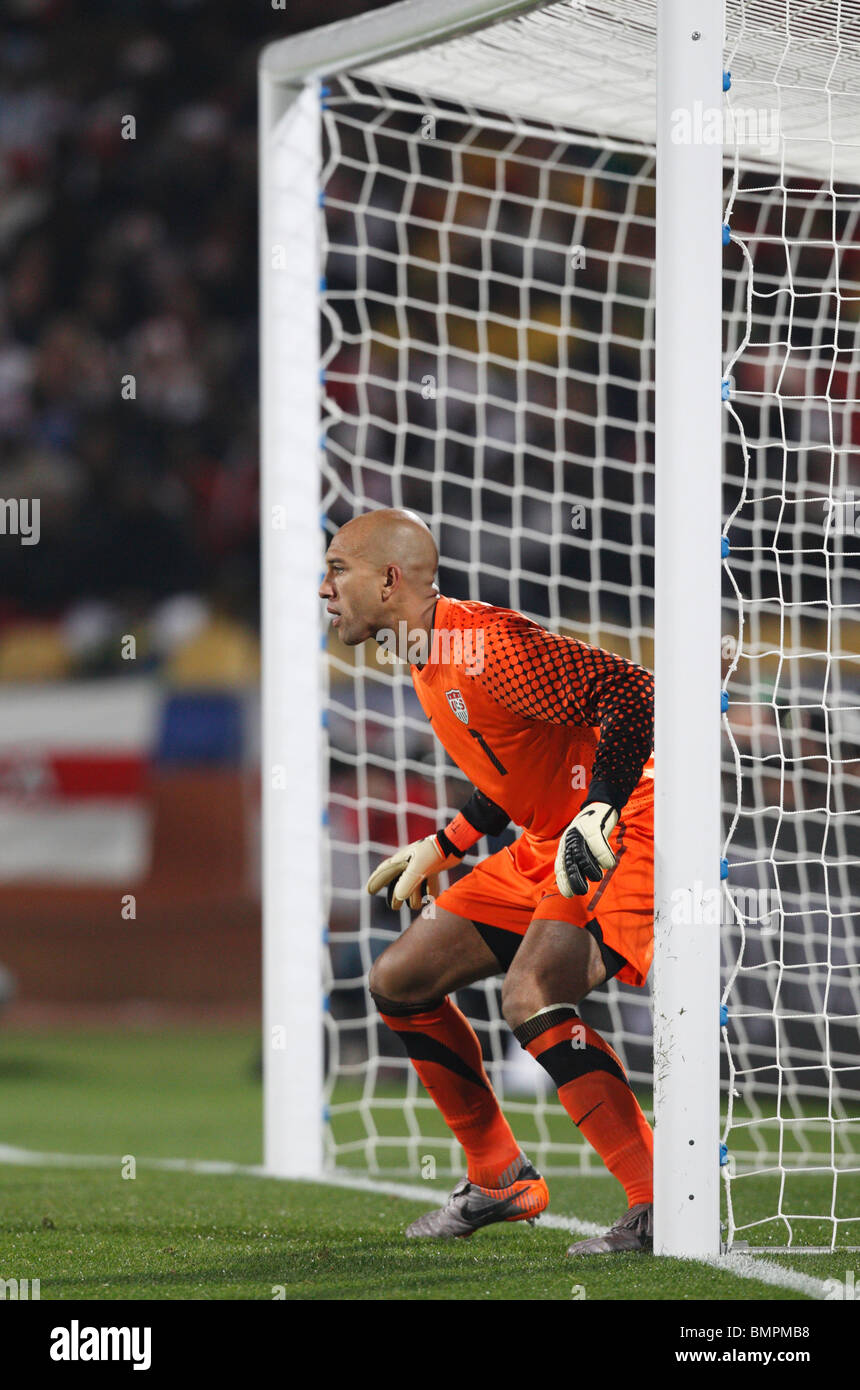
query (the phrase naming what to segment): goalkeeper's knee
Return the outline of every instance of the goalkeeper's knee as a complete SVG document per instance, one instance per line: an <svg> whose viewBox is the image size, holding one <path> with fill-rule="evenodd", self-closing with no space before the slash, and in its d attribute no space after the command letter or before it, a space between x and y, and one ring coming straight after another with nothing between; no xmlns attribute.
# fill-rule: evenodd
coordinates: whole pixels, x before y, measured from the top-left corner
<svg viewBox="0 0 860 1390"><path fill-rule="evenodd" d="M434 999L424 1000L408 1003L391 999L370 989L371 996L380 1014L392 1017L409 1017L431 1012L440 1008L445 1001L445 996L440 996Z"/></svg>
<svg viewBox="0 0 860 1390"><path fill-rule="evenodd" d="M420 973L410 970L406 961L389 957L390 947L372 965L369 976L369 993L380 1012L394 1017L423 1012L438 1007L444 999L444 994L433 990L432 982L428 988L426 979L420 979Z"/></svg>

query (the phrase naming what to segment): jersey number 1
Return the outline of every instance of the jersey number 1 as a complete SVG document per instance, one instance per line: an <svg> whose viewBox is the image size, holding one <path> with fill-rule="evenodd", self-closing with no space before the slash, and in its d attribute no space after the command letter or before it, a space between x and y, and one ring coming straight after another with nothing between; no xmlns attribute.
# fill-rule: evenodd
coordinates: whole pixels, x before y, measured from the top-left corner
<svg viewBox="0 0 860 1390"><path fill-rule="evenodd" d="M508 775L507 770L489 746L480 732L470 727L469 733L480 745L483 750L494 766L501 775Z"/></svg>

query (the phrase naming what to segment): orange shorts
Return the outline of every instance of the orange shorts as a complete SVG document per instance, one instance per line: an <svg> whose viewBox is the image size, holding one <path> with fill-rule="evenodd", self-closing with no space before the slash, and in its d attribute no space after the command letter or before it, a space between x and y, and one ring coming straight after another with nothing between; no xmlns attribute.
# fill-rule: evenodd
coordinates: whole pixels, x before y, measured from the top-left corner
<svg viewBox="0 0 860 1390"><path fill-rule="evenodd" d="M618 862L593 888L592 894L567 898L559 893L553 869L559 839L535 839L525 832L510 846L483 860L437 897L437 904L454 914L522 938L533 920L547 919L571 923L575 927L598 927L603 942L627 962L617 973L617 979L636 986L644 985L653 957L653 782L645 778L631 796L609 841Z"/></svg>

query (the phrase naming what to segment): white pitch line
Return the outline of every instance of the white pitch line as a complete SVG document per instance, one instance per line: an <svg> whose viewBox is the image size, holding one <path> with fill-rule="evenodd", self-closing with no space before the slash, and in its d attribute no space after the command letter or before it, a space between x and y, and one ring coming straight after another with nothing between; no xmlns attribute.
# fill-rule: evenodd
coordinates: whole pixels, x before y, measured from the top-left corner
<svg viewBox="0 0 860 1390"><path fill-rule="evenodd" d="M441 1190L430 1187L388 1182L350 1174L308 1175L304 1180L347 1189L391 1196L435 1205ZM61 1166L91 1168L119 1168L124 1160L108 1155L70 1154L34 1151L0 1144L0 1163L22 1166ZM137 1161L140 1166L168 1171L184 1171L216 1175L233 1175L278 1178L260 1165L245 1165L224 1161L163 1158L142 1158ZM606 1227L595 1223L544 1213L540 1219L544 1228L560 1229L585 1236L602 1234Z"/></svg>
<svg viewBox="0 0 860 1390"><path fill-rule="evenodd" d="M92 1168L113 1168L122 1166L125 1158L108 1155L79 1154L33 1151L0 1143L0 1163L21 1166L46 1166ZM170 1171L185 1171L217 1175L235 1175L259 1177L274 1177L260 1165L244 1165L227 1161L172 1158L142 1158L135 1161L142 1166Z"/></svg>
<svg viewBox="0 0 860 1390"><path fill-rule="evenodd" d="M388 1182L345 1173L323 1175L309 1175L302 1180L426 1203L432 1206L438 1202L440 1190L430 1187ZM21 1166L61 1166L85 1168L120 1168L123 1159L112 1156L33 1151L0 1143L0 1163ZM168 1171L181 1171L217 1175L236 1175L277 1179L277 1175L258 1165L246 1165L225 1161L164 1158L142 1158L136 1161L140 1166ZM588 1236L604 1233L605 1226L576 1219L545 1214L540 1217L543 1226Z"/></svg>
<svg viewBox="0 0 860 1390"><path fill-rule="evenodd" d="M742 1253L709 1257L698 1262L741 1278L788 1289L818 1300L826 1299L831 1287L829 1283L802 1272ZM438 1189L339 1173L309 1176L300 1180L435 1205L439 1196ZM89 1168L118 1168L124 1160L115 1156L34 1151L0 1143L0 1163L19 1166L45 1166ZM259 1165L245 1165L228 1161L173 1158L143 1158L138 1161L141 1166L166 1171L182 1171L214 1175L231 1175L277 1179L278 1175ZM601 1234L607 1229L604 1225L544 1212L540 1218L540 1226L545 1229L563 1230L584 1237Z"/></svg>
<svg viewBox="0 0 860 1390"><path fill-rule="evenodd" d="M789 1267L785 1267L769 1261L743 1253L732 1253L712 1257L704 1262L719 1270L724 1270L740 1278L757 1280L762 1283L784 1288L818 1300L826 1300L833 1287L830 1283Z"/></svg>

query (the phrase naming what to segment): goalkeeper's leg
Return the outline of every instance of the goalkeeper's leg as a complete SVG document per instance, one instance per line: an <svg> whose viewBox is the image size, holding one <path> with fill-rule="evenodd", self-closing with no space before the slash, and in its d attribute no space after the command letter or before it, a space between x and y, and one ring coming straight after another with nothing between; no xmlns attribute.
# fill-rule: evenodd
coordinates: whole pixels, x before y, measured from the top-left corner
<svg viewBox="0 0 860 1390"><path fill-rule="evenodd" d="M370 990L385 1023L399 1036L420 1078L464 1150L468 1164L466 1184L458 1187L445 1208L413 1223L409 1235L466 1235L491 1221L530 1218L538 1214L549 1202L545 1184L522 1152L502 1112L484 1068L480 1045L474 1030L447 994L498 973L500 963L470 922L438 907L432 921L420 917L376 960L370 975Z"/></svg>
<svg viewBox="0 0 860 1390"><path fill-rule="evenodd" d="M575 1006L589 991L606 980L607 970L603 951L590 931L563 921L533 920L506 978L501 1001L505 1017L522 1046L544 1066L558 1090L559 1099L571 1118L626 1191L629 1211L607 1236L581 1243L585 1254L651 1248L653 1135L614 1050L596 1031L582 1021Z"/></svg>

